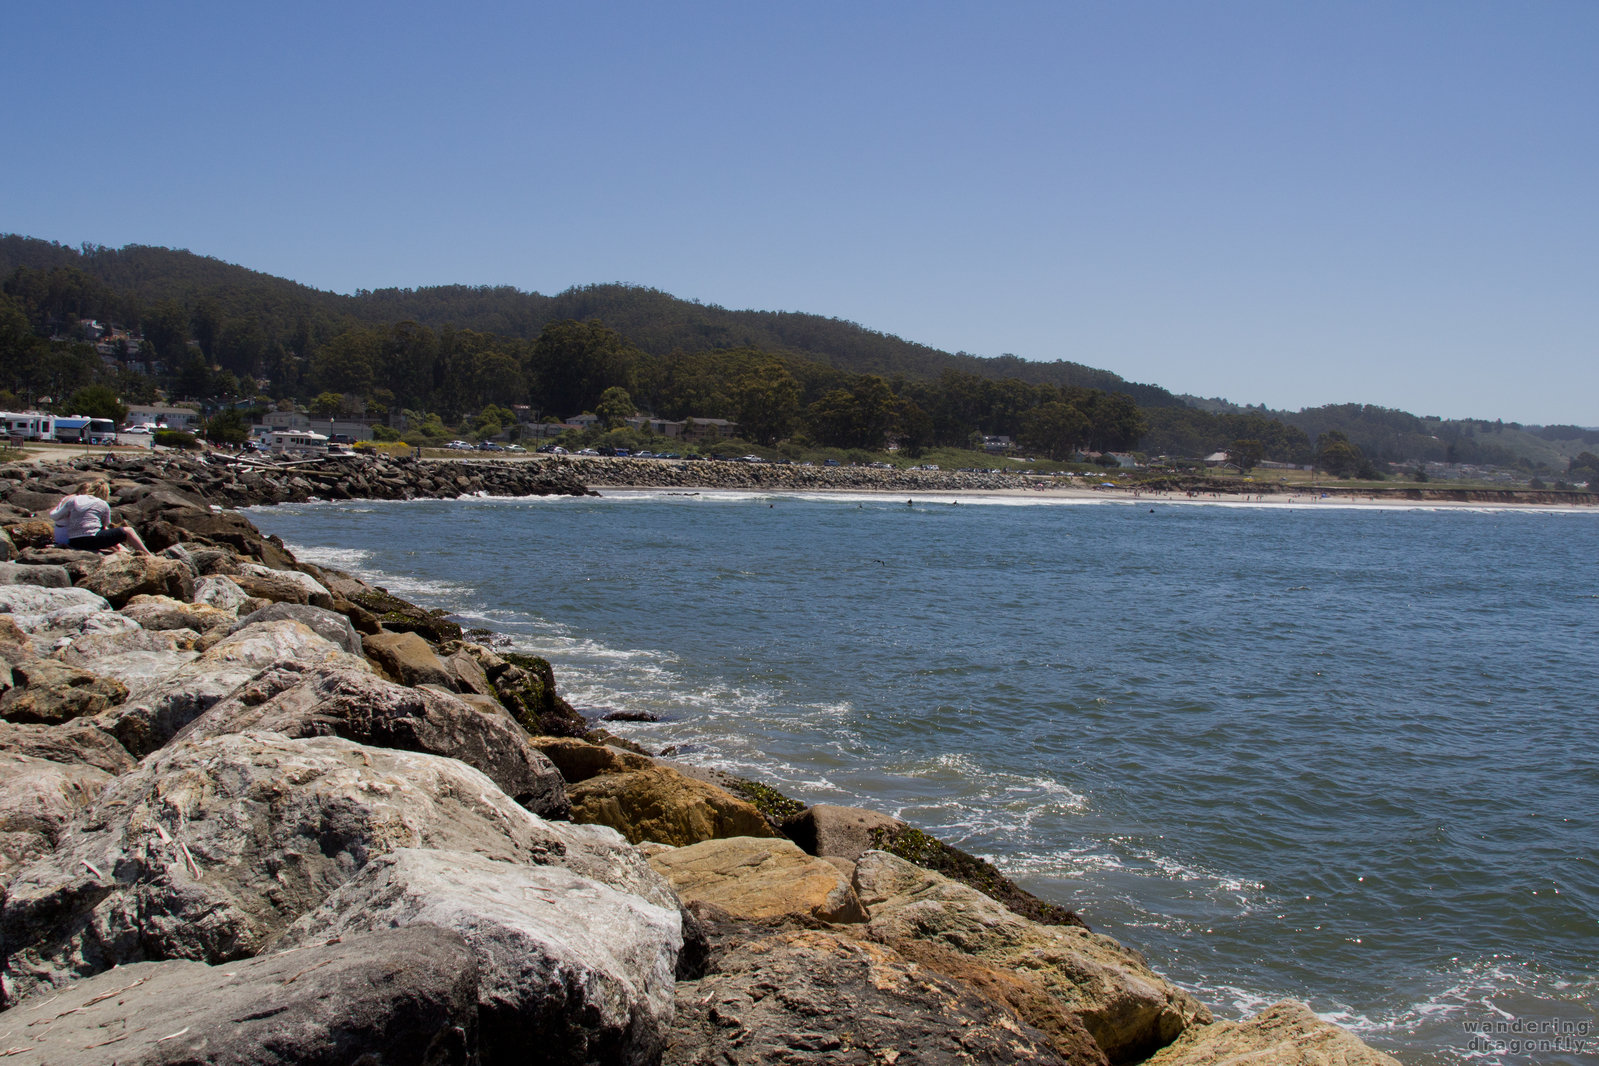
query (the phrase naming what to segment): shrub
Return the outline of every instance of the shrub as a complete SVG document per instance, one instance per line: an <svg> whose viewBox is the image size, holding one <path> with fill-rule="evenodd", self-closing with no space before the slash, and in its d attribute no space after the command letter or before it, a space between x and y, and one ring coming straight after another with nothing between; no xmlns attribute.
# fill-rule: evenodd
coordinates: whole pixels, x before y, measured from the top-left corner
<svg viewBox="0 0 1599 1066"><path fill-rule="evenodd" d="M153 433L152 440L153 445L184 449L194 449L198 447L198 441L194 434L184 431L165 429L158 429Z"/></svg>

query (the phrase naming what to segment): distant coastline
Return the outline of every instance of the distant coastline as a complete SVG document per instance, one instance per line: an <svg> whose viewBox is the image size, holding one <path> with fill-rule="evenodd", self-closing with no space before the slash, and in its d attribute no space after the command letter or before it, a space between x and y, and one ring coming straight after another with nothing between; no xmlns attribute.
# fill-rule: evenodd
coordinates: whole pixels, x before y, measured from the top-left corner
<svg viewBox="0 0 1599 1066"><path fill-rule="evenodd" d="M995 472L882 469L863 466L818 467L715 461L688 462L606 457L567 456L537 460L552 466L592 489L724 489L762 491L840 491L898 493L977 493L1085 500L1242 503L1259 502L1299 505L1333 504L1338 505L1581 508L1599 508L1599 494L1579 491L1434 487L1394 489L1351 488L1332 484L1310 490L1264 482L1249 493L1226 491L1207 479L1175 477L1156 481L1122 482L1112 473L1103 478L1046 476L1011 471ZM466 465L504 460L465 460Z"/></svg>

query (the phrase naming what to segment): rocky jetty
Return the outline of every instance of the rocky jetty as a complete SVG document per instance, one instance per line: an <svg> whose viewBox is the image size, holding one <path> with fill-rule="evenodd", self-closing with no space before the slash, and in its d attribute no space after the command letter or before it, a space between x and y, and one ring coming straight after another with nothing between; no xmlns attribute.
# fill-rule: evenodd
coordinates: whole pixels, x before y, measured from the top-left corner
<svg viewBox="0 0 1599 1066"><path fill-rule="evenodd" d="M0 469L0 917L0 1057L23 1064L903 1063L1393 1063L1294 1002L1224 1023L1131 950L1017 888L989 866L879 813L832 806L804 807L766 787L633 751L592 727L560 698L548 663L473 643L450 620L339 572L304 563L221 504L369 494L394 499L468 492L584 492L571 466L365 462L338 480L173 456ZM91 471L109 479L114 510L140 529L156 556L56 550L37 514Z"/></svg>

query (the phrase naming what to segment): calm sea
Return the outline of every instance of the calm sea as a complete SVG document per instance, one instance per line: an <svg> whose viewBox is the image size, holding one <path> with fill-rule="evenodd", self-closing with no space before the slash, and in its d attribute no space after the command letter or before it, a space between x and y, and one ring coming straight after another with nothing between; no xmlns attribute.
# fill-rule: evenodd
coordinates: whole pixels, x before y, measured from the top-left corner
<svg viewBox="0 0 1599 1066"><path fill-rule="evenodd" d="M604 497L297 505L253 510L252 518L308 559L351 570L550 658L567 697L584 712L651 711L660 722L616 726L645 745L769 781L798 798L884 809L991 860L1035 893L1079 908L1092 926L1144 951L1158 968L1231 1017L1294 996L1410 1064L1599 1060L1599 725L1594 696L1599 646L1599 514L981 499L615 492Z"/></svg>

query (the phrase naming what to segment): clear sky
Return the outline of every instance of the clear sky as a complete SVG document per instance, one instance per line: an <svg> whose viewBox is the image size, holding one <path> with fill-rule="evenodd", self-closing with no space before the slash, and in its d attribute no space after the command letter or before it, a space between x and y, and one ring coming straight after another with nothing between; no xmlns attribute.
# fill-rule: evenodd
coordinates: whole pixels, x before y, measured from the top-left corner
<svg viewBox="0 0 1599 1066"><path fill-rule="evenodd" d="M1599 4L1592 0L1312 2L1292 0L1123 0L1089 3L812 2L808 3L85 3L57 0L8 9L0 129L0 230L58 241L176 246L334 291L450 283L505 284L543 293L620 280L727 307L817 312L955 352L1073 360L1178 390L1289 409L1356 400L1431 414L1599 425Z"/></svg>

